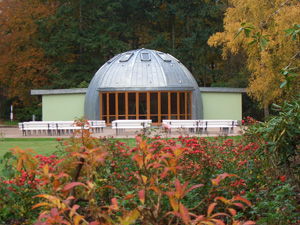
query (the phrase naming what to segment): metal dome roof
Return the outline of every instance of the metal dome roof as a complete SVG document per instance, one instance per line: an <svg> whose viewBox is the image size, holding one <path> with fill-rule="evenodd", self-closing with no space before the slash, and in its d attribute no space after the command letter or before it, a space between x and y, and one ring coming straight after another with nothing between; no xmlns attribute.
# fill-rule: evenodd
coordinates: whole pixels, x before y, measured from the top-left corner
<svg viewBox="0 0 300 225"><path fill-rule="evenodd" d="M158 51L147 49L139 49L122 53L115 56L104 64L96 73L91 81L86 95L85 106L85 115L90 119L99 119L100 115L99 98L99 92L106 92L111 91L115 92L120 91L193 91L193 118L202 118L202 103L200 90L193 76L183 64L172 55Z"/></svg>

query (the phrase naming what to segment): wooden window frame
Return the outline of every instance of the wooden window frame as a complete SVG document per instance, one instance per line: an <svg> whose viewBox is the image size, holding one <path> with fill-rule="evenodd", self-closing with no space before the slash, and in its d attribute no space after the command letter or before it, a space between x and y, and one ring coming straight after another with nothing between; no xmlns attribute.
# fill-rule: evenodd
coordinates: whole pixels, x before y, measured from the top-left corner
<svg viewBox="0 0 300 225"><path fill-rule="evenodd" d="M192 107L193 97L191 91L149 91L145 92L144 90L140 92L99 92L100 99L99 104L100 102L100 119L103 120L103 117L106 117L106 123L109 124L109 118L114 117L118 120L120 116L124 117L124 115L119 115L119 106L118 108L119 100L119 94L124 93L125 95L125 119L129 119L129 117L134 115L129 114L129 109L128 105L129 101L129 93L135 93L135 105L136 109L135 116L138 120L140 116L139 107L139 93L146 93L146 98L147 112L146 116L149 120L153 116L157 116L158 121L153 123L158 125L162 123L162 115L167 115L161 113L161 106L162 102L161 95L163 93L168 93L168 112L167 116L170 120L172 116L176 116L178 120L179 119L184 116L185 119L192 118ZM157 102L158 106L157 110L158 110L157 114L151 114L150 106L151 107L150 100L151 102L150 95L152 93L157 93ZM171 94L176 92L177 100L176 99L177 107L177 113L172 115L171 110L172 109L171 102ZM109 99L110 94L115 94L115 115L111 115L109 108L110 104ZM184 93L184 97L185 113L181 115L180 106L180 94ZM102 115L102 111L103 97L104 93L106 96L106 115ZM188 103L188 99L190 100ZM190 109L187 108L190 107ZM190 110L190 115L189 113Z"/></svg>

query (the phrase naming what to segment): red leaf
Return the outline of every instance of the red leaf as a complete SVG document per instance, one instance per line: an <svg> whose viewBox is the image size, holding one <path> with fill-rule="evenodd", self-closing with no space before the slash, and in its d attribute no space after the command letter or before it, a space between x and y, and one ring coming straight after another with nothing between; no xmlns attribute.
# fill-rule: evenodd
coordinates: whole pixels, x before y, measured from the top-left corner
<svg viewBox="0 0 300 225"><path fill-rule="evenodd" d="M215 222L216 222L217 225L225 225L225 224L222 220L218 219L210 219Z"/></svg>
<svg viewBox="0 0 300 225"><path fill-rule="evenodd" d="M241 203L234 203L232 204L243 209L244 212L245 210L245 206Z"/></svg>
<svg viewBox="0 0 300 225"><path fill-rule="evenodd" d="M205 185L201 184L197 184L199 185L195 185L190 188L189 189L185 191L184 195L181 197L183 197L189 192L194 189Z"/></svg>
<svg viewBox="0 0 300 225"><path fill-rule="evenodd" d="M175 179L175 183L174 181L175 185L175 190L176 188L175 196L178 200L179 198L180 200L181 194L182 187L180 182L179 179Z"/></svg>
<svg viewBox="0 0 300 225"><path fill-rule="evenodd" d="M253 221L248 221L243 224L244 225L253 225L257 224Z"/></svg>
<svg viewBox="0 0 300 225"><path fill-rule="evenodd" d="M88 188L84 183L78 182L74 182L66 184L63 190L66 191L71 189L76 186L82 186L88 189Z"/></svg>
<svg viewBox="0 0 300 225"><path fill-rule="evenodd" d="M139 197L142 204L143 206L145 202L145 192L146 191L142 190L140 191L139 192Z"/></svg>
<svg viewBox="0 0 300 225"><path fill-rule="evenodd" d="M112 209L117 210L119 209L118 202L117 204L117 200L118 199L115 198L111 199L113 205L112 206L111 205Z"/></svg>

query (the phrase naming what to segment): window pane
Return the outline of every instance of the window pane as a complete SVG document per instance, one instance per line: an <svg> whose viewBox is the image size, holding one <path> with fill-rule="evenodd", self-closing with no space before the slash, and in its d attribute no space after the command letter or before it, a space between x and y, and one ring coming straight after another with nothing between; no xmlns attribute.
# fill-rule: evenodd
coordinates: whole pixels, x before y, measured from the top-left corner
<svg viewBox="0 0 300 225"><path fill-rule="evenodd" d="M128 119L136 119L136 116L128 116Z"/></svg>
<svg viewBox="0 0 300 225"><path fill-rule="evenodd" d="M107 94L103 93L105 94L100 95L102 96L102 102L101 100L102 104L101 102L102 106L101 104L102 110L102 115L107 115Z"/></svg>
<svg viewBox="0 0 300 225"><path fill-rule="evenodd" d="M185 93L180 93L180 114L185 114Z"/></svg>
<svg viewBox="0 0 300 225"><path fill-rule="evenodd" d="M161 119L162 120L167 120L168 119L168 115L164 115L164 117L162 114Z"/></svg>
<svg viewBox="0 0 300 225"><path fill-rule="evenodd" d="M191 114L191 93L187 93L188 97L187 95L187 103L188 111L187 109L188 114Z"/></svg>
<svg viewBox="0 0 300 225"><path fill-rule="evenodd" d="M161 95L161 114L168 114L168 93L166 92L162 92Z"/></svg>
<svg viewBox="0 0 300 225"><path fill-rule="evenodd" d="M177 93L171 93L171 114L177 114Z"/></svg>
<svg viewBox="0 0 300 225"><path fill-rule="evenodd" d="M109 119L109 123L110 123L114 120L116 120L115 116L110 116Z"/></svg>
<svg viewBox="0 0 300 225"><path fill-rule="evenodd" d="M158 93L150 93L150 114L158 114Z"/></svg>
<svg viewBox="0 0 300 225"><path fill-rule="evenodd" d="M128 93L128 114L131 115L135 115L136 113L136 93Z"/></svg>
<svg viewBox="0 0 300 225"><path fill-rule="evenodd" d="M146 116L147 112L147 93L139 93L139 113L140 115L145 114ZM140 118L143 119L147 119L145 118Z"/></svg>
<svg viewBox="0 0 300 225"><path fill-rule="evenodd" d="M118 93L118 110L119 110L118 114L121 115L125 115L125 93Z"/></svg>
<svg viewBox="0 0 300 225"><path fill-rule="evenodd" d="M152 121L153 122L158 122L158 116L155 116L151 115L150 118Z"/></svg>
<svg viewBox="0 0 300 225"><path fill-rule="evenodd" d="M109 113L110 115L114 115L116 114L115 107L115 93L110 93L109 96Z"/></svg>

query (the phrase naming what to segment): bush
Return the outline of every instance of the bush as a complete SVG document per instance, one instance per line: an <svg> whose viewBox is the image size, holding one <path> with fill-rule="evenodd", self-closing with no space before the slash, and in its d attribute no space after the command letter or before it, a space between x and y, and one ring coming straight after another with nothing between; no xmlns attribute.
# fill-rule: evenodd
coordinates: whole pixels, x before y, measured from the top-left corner
<svg viewBox="0 0 300 225"><path fill-rule="evenodd" d="M28 186L28 181L38 181L27 196L36 195L32 202L26 202L30 220L29 224L99 224L256 224L252 221L263 224L277 224L298 223L299 219L295 189L288 182L285 176L276 177L271 168L266 168L264 158L257 154L261 148L261 142L250 142L247 137L237 140L220 138L208 139L185 136L180 136L176 139L162 139L159 135L152 138L144 134L138 134L136 138L136 145L132 148L114 139L98 138L91 137L89 131L75 131L75 136L67 142L57 140L63 151L59 152L59 159L54 156L48 158L40 155L36 155L29 150L13 149L15 164L9 170L14 173L5 175L7 179L2 178L2 182L6 184L11 180L14 185L18 180ZM13 204L13 196L4 196L6 203ZM25 184L19 177L26 171ZM79 126L86 121L76 121ZM0 215L8 211L1 210ZM21 220L25 218L17 214Z"/></svg>

